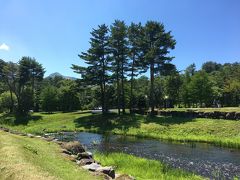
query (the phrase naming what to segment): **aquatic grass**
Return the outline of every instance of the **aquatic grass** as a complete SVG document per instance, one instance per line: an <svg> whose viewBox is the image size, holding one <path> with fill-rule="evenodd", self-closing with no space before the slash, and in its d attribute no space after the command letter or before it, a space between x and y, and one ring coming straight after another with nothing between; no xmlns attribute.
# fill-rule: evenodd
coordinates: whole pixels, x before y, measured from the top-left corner
<svg viewBox="0 0 240 180"><path fill-rule="evenodd" d="M179 169L170 168L170 167L158 161L154 160L149 160L131 155L130 155L123 153L111 153L107 154L96 152L94 155L96 159L96 160L100 161L103 165L110 165L116 168L116 172L119 173L127 174L131 175L137 179L143 179L174 180L182 180L186 179L197 180L203 179L203 177L195 175L192 173L187 172Z"/></svg>

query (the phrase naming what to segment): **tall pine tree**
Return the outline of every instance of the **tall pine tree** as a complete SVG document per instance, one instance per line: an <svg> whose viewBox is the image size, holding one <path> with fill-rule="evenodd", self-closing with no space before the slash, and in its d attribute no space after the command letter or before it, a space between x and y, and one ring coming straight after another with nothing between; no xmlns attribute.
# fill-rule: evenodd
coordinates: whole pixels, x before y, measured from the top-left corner
<svg viewBox="0 0 240 180"><path fill-rule="evenodd" d="M111 66L113 74L113 77L116 79L117 83L117 100L118 112L120 115L120 108L122 108L122 112L125 113L125 95L124 86L125 76L127 71L128 65L128 57L127 59L128 51L127 31L127 27L124 22L124 21L115 20L111 27L110 46L111 51L112 55L112 61Z"/></svg>
<svg viewBox="0 0 240 180"><path fill-rule="evenodd" d="M128 28L128 32L129 50L129 59L131 59L131 63L130 61L129 66L130 74L129 72L130 80L130 112L132 112L133 106L134 105L133 102L134 95L133 94L133 86L134 78L140 74L146 71L146 68L144 68L142 58L143 57L142 55L141 42L144 35L143 27L142 27L140 23L139 24L131 23L131 24Z"/></svg>
<svg viewBox="0 0 240 180"><path fill-rule="evenodd" d="M99 85L101 90L101 99L102 113L103 113L107 112L106 101L106 84L108 80L108 59L109 49L108 47L109 43L108 28L104 23L103 25L99 25L97 29L93 29L91 33L92 36L90 40L90 47L87 52L82 52L79 56L80 58L84 60L87 65L88 63L88 67L83 67L75 65L72 65L72 69L77 73L81 74L83 82L88 85Z"/></svg>
<svg viewBox="0 0 240 180"><path fill-rule="evenodd" d="M158 74L160 70L163 70L164 65L172 60L172 57L167 57L167 53L168 54L170 49L174 49L175 47L176 42L173 38L170 31L168 32L165 31L164 25L158 22L152 21L148 21L145 26L144 31L145 31L145 35L143 39L143 43L144 57L146 67L150 68L150 99L151 113L155 112L154 111L155 104L154 97L154 80L155 74Z"/></svg>

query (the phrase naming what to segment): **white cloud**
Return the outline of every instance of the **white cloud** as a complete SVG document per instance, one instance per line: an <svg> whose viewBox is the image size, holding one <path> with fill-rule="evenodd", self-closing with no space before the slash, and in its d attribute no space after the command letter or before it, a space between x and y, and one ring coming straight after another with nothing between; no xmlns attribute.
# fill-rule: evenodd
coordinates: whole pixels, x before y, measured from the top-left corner
<svg viewBox="0 0 240 180"><path fill-rule="evenodd" d="M0 50L2 50L9 51L10 47L4 43L3 43L1 44L0 45Z"/></svg>

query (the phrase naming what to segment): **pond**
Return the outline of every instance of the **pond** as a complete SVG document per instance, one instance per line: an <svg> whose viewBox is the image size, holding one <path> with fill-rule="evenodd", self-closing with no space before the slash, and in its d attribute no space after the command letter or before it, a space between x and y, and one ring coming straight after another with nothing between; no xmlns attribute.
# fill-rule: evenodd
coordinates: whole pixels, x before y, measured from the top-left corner
<svg viewBox="0 0 240 180"><path fill-rule="evenodd" d="M240 178L240 150L236 149L223 148L214 146L210 144L204 143L184 143L164 141L157 140L151 139L146 139L129 136L125 136L106 134L105 135L93 133L80 132L78 133L67 132L60 135L54 135L59 139L65 141L70 141L75 140L79 141L90 151L111 152L122 152L149 159L159 160L167 164L172 167L176 168L180 168L201 175L205 177L217 179L232 179L236 177Z"/></svg>

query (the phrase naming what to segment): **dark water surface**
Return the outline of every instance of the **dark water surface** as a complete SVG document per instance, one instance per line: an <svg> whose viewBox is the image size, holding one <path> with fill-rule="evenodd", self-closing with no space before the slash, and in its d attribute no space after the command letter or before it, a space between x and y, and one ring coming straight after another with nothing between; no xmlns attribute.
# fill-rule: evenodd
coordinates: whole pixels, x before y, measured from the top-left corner
<svg viewBox="0 0 240 180"><path fill-rule="evenodd" d="M111 135L104 135L93 133L79 132L81 133L69 133L71 132L60 135L56 135L57 139L68 141L76 140L81 142L89 151L112 152L122 152L133 155L150 159L159 160L171 166L171 167L180 168L213 179L232 179L235 177L240 179L240 150L235 149L223 148L204 143L179 143L173 142L139 138L129 136Z"/></svg>

